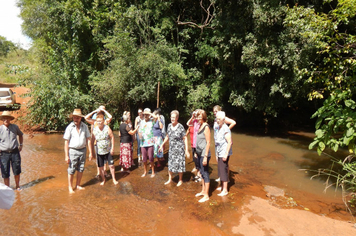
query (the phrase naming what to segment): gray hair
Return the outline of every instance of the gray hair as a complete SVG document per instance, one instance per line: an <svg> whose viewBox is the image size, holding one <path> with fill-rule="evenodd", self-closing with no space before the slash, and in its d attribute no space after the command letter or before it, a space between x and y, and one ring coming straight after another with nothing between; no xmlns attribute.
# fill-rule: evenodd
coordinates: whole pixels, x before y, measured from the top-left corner
<svg viewBox="0 0 356 236"><path fill-rule="evenodd" d="M170 115L175 114L176 114L177 118L179 117L179 111L178 110L174 110L172 111L171 111Z"/></svg>
<svg viewBox="0 0 356 236"><path fill-rule="evenodd" d="M122 121L125 122L128 120L128 116L127 115L123 115L122 117Z"/></svg>
<svg viewBox="0 0 356 236"><path fill-rule="evenodd" d="M226 115L224 111L219 111L216 113L216 117L218 117L222 119L225 119Z"/></svg>

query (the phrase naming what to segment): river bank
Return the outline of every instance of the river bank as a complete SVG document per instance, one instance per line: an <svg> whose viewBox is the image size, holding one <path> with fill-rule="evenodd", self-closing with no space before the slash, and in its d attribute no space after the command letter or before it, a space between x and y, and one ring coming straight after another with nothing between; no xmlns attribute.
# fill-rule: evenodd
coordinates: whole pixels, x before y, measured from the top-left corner
<svg viewBox="0 0 356 236"><path fill-rule="evenodd" d="M193 162L188 159L186 165L187 171L184 175L184 184L178 188L174 183L167 186L163 184L167 179L167 167L159 169L155 178L141 178L142 167L135 166L129 175L120 171L120 167L116 166L116 174L120 184L115 187L110 179L105 186L100 186L98 180L94 178L96 174L95 161L87 162L82 182L86 189L72 195L68 194L66 165L64 161L62 134L25 134L24 149L21 154L23 170L21 176L22 192L17 192L14 206L9 211L1 210L0 219L1 230L0 235L79 235L96 235L104 232L112 234L127 235L184 235L188 234L205 235L330 235L356 235L356 230L353 218L347 213L339 191L329 190L324 194L323 180L309 180L309 174L298 170L305 168L316 169L321 163L328 162L326 157L321 157L306 149L313 135L307 133L291 132L285 138L233 133L234 148L230 164L231 173L230 192L225 198L217 196L217 170L216 161L212 157L211 164L211 173L210 200L200 205L194 196L201 188L200 184L191 180L192 174L188 171L193 168ZM16 123L24 117L26 101L22 101L23 105L17 113ZM115 146L119 147L119 137L115 131ZM115 152L115 163L118 163L119 153L117 148ZM18 96L22 88L16 88Z"/></svg>

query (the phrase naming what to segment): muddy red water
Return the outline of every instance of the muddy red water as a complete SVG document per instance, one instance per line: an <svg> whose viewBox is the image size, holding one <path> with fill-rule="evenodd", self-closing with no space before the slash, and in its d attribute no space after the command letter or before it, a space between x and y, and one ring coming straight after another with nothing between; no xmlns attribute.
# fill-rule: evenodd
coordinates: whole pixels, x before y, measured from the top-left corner
<svg viewBox="0 0 356 236"><path fill-rule="evenodd" d="M22 165L21 184L24 190L16 193L15 205L9 210L0 210L0 235L172 235L258 235L246 233L239 229L243 215L247 214L243 207L253 198L268 199L273 208L293 208L344 221L351 220L341 200L341 192L330 189L324 194L323 180L310 179L311 173L299 169L316 169L329 164L329 158L325 156L320 157L313 151L306 150L311 140L310 134L290 134L282 138L258 135L237 134L233 133L233 155L230 160L231 178L229 196L219 197L216 190L217 166L213 157L211 163L211 173L210 200L202 204L193 196L201 190L200 184L192 181L190 171L193 167L191 160L187 160L187 171L184 175L184 184L176 188L177 178L169 185L163 185L168 178L167 167L159 169L156 177L140 177L143 172L143 167L134 167L130 174L123 174L116 165L116 176L120 183L116 187L110 178L103 187L95 178L96 166L94 161L87 162L82 181L85 190L77 190L71 196L68 192L67 169L64 157L62 134L37 134L31 138L26 134L22 154ZM273 186L283 190L286 196L282 199L277 197L266 198L265 186ZM115 132L115 163L118 163L119 138ZM249 218L250 222L262 221L263 217L252 214ZM261 235L285 235L275 229ZM295 234L289 231L290 235L310 235L306 229L305 234ZM13 176L10 185L14 186Z"/></svg>

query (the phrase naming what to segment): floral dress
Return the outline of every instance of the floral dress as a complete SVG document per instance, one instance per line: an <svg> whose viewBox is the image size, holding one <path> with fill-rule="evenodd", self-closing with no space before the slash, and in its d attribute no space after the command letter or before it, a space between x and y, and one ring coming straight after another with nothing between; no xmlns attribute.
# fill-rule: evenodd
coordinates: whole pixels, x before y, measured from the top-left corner
<svg viewBox="0 0 356 236"><path fill-rule="evenodd" d="M167 129L167 133L169 140L169 149L168 166L168 170L174 173L181 172L185 172L185 146L183 138L184 138L186 132L183 126L179 123L174 127L171 125L173 124L169 124Z"/></svg>

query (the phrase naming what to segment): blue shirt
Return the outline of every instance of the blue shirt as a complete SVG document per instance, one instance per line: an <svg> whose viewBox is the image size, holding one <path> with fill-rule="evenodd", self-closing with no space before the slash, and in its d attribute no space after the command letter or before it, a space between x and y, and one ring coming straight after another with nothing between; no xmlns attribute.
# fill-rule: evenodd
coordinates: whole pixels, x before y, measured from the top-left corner
<svg viewBox="0 0 356 236"><path fill-rule="evenodd" d="M223 157L226 153L226 151L228 143L225 137L226 135L230 135L231 138L231 131L228 126L224 123L220 129L219 126L216 121L215 123L214 121L214 134L215 146L216 156L219 157ZM232 144L231 146L228 155L229 156L233 155L232 154Z"/></svg>

